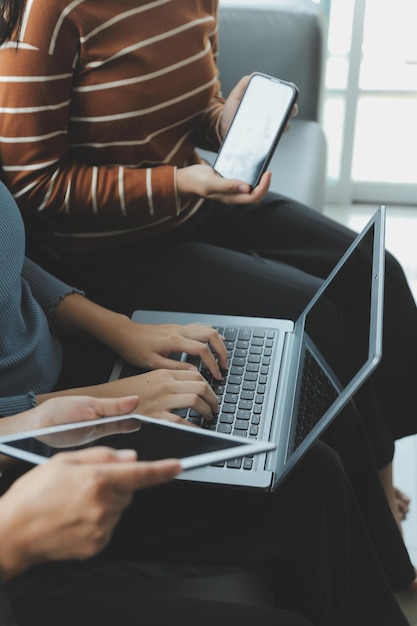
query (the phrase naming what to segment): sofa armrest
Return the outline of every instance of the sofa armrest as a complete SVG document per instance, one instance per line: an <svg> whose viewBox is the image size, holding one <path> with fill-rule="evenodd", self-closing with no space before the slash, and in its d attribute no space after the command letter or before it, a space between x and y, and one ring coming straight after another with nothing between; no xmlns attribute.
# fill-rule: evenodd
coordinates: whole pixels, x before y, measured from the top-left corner
<svg viewBox="0 0 417 626"><path fill-rule="evenodd" d="M220 4L219 17L219 54L218 63L223 94L227 95L241 77L254 71L260 71L295 83L301 91L298 102L300 119L317 120L319 115L324 53L325 23L322 11L318 5L309 0L276 0L273 6L262 7L262 3L254 7L227 6L227 2Z"/></svg>

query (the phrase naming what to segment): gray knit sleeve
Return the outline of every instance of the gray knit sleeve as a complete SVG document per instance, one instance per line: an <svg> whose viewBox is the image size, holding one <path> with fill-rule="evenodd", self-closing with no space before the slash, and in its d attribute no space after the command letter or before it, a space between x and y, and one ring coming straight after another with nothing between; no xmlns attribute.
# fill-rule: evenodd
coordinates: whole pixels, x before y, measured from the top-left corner
<svg viewBox="0 0 417 626"><path fill-rule="evenodd" d="M22 278L30 285L31 292L50 320L52 317L56 307L61 299L67 295L73 293L78 293L84 295L84 292L68 285L50 274L29 259L25 258L22 274Z"/></svg>
<svg viewBox="0 0 417 626"><path fill-rule="evenodd" d="M14 415L18 413L26 411L36 406L36 398L34 392L31 391L23 395L14 396L6 397L0 397L0 416Z"/></svg>

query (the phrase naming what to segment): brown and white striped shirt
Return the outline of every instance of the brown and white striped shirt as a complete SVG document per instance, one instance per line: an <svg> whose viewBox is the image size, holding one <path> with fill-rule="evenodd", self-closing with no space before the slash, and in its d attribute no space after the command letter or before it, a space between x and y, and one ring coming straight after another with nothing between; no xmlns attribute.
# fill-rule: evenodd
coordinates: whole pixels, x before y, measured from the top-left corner
<svg viewBox="0 0 417 626"><path fill-rule="evenodd" d="M197 209L199 201L194 197L178 202L174 170L199 161L194 147L218 150L220 141L218 126L223 104L217 73L217 0L28 0L19 46L13 41L0 48L0 152L3 177L22 210L32 237L43 239L52 235L48 244L57 250L103 247L122 240L139 239L182 222Z"/></svg>

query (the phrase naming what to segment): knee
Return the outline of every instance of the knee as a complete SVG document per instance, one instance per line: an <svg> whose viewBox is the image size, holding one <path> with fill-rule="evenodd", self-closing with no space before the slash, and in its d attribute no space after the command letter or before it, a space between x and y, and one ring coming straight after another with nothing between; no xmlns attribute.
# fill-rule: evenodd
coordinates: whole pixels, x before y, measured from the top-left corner
<svg viewBox="0 0 417 626"><path fill-rule="evenodd" d="M332 490L337 490L341 493L345 490L346 478L345 471L342 463L339 454L322 441L317 441L301 460L290 475L290 480L285 482L283 487L294 490L294 484L300 481L300 488L306 496L310 495L316 499L318 490L325 492Z"/></svg>
<svg viewBox="0 0 417 626"><path fill-rule="evenodd" d="M399 282L406 281L404 271L401 264L393 254L387 251L386 250L385 257L385 269L386 281L393 281L398 284Z"/></svg>

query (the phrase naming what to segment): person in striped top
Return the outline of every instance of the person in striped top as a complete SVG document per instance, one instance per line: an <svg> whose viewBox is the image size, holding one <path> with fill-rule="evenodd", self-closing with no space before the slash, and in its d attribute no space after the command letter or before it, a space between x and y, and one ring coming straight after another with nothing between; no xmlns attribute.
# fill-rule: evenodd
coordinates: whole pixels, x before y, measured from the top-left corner
<svg viewBox="0 0 417 626"><path fill-rule="evenodd" d="M21 29L7 29L0 55L0 153L3 178L19 205L26 223L29 255L58 277L85 290L91 299L107 307L128 314L135 308L178 310L296 318L355 237L355 233L315 211L269 191L271 173L266 173L254 191L240 181L221 179L207 164L201 163L195 148L217 149L227 131L246 84L246 76L224 100L217 68L218 47L218 0L3 0L6 20L15 10L22 13ZM417 375L417 308L403 272L396 259L387 253L383 356L379 367L356 400L366 425L387 495L398 523L407 506L397 501L392 483L392 463L395 439L416 432L417 400L414 385ZM340 299L340 308L361 331L362 314L351 306L364 273L358 268Z"/></svg>
<svg viewBox="0 0 417 626"><path fill-rule="evenodd" d="M234 103L230 102L226 116L216 69L217 43L217 3L210 0L195 2L172 0L114 2L33 0L26 4L18 50L14 39L1 50L3 93L1 105L1 148L4 180L12 190L24 213L41 214L55 222L53 228L60 237L56 247L71 246L70 239L77 238L76 247L101 248L122 241L146 238L179 225L196 212L203 196L216 196L234 201L241 195L244 202L258 200L266 190L267 175L260 190L239 194L238 183L233 185L217 176L210 167L201 165L194 146L217 150L230 120Z"/></svg>

